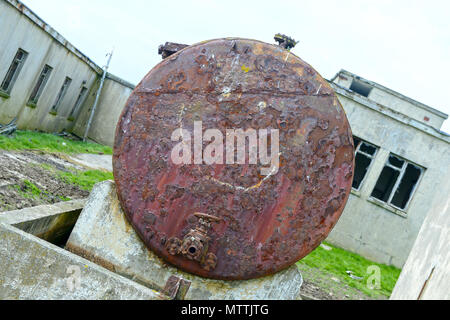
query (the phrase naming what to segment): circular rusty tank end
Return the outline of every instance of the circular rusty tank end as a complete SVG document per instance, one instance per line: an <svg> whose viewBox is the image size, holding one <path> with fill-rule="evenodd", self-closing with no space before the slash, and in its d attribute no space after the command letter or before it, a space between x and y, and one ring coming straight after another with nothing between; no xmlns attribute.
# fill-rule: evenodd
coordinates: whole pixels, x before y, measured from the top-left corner
<svg viewBox="0 0 450 320"><path fill-rule="evenodd" d="M312 67L290 52L278 46L247 39L228 38L204 42L187 47L162 61L148 73L130 96L117 125L114 148L113 165L119 199L128 220L148 247L166 261L190 273L214 279L250 279L274 273L291 265L309 253L323 241L336 223L342 212L350 192L354 165L353 141L350 127L343 109L331 87ZM278 154L279 166L263 163L260 158L250 164L249 149L245 153L245 164L225 162L228 149L223 148L223 165L218 161L207 165L201 158L210 143L205 137L202 144L194 141L195 132L205 134L206 129L217 129L223 136L221 143L226 144L227 129L255 129L259 140L266 133L268 153L276 142L276 129L279 135L279 150ZM192 154L180 164L175 164L172 155L173 149L190 145ZM200 158L194 159L194 145L200 148ZM263 168L275 169L263 174ZM194 130L194 122L202 126Z"/></svg>

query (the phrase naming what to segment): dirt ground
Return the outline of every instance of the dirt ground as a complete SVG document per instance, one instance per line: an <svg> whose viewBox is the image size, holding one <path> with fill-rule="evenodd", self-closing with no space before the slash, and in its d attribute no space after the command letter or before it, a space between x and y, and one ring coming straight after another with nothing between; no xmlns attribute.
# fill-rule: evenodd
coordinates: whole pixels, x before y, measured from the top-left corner
<svg viewBox="0 0 450 320"><path fill-rule="evenodd" d="M91 169L84 165L80 164L73 160L68 156L51 154L33 151L20 151L16 152L0 150L0 212L18 209L45 204L49 204L63 201L63 200L84 198L90 195L88 191L82 189L75 185L64 182L56 173L49 170L50 167L65 172L71 169L80 170L84 170ZM33 185L38 188L36 190Z"/></svg>

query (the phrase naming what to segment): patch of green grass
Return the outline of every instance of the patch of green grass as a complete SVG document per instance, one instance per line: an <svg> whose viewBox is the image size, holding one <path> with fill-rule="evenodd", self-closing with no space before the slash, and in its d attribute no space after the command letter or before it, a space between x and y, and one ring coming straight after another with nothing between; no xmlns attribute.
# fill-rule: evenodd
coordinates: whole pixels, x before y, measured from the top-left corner
<svg viewBox="0 0 450 320"><path fill-rule="evenodd" d="M28 194L31 194L32 197L38 197L44 192L41 190L34 184L28 180L24 180L23 183L25 185L25 189Z"/></svg>
<svg viewBox="0 0 450 320"><path fill-rule="evenodd" d="M48 192L44 190L42 190L34 184L28 180L23 180L20 184L12 185L9 187L16 189L23 198L30 199L40 200L39 199L45 200L53 196ZM72 199L63 195L53 195L57 197L62 201L69 201Z"/></svg>
<svg viewBox="0 0 450 320"><path fill-rule="evenodd" d="M73 171L66 172L58 171L58 175L64 182L72 184L79 186L83 190L91 191L94 185L98 182L106 180L113 180L113 173L99 170L89 170L87 171Z"/></svg>
<svg viewBox="0 0 450 320"><path fill-rule="evenodd" d="M331 247L331 250L326 250L320 246L313 251L308 255L296 264L301 268L305 266L311 268L315 268L324 273L328 274L330 278L335 277L342 283L359 290L368 296L376 298L381 296L389 297L400 274L401 270L395 267L376 263L366 259L358 255L326 243L323 243L327 246ZM371 289L368 285L374 282L368 280L375 275L374 271L370 269L378 267L380 272L380 288ZM362 280L352 279L345 271L352 271L354 276L362 277Z"/></svg>
<svg viewBox="0 0 450 320"><path fill-rule="evenodd" d="M71 199L71 198L64 196L59 196L57 197L63 201L70 201Z"/></svg>
<svg viewBox="0 0 450 320"><path fill-rule="evenodd" d="M84 190L91 191L93 186L97 183L102 181L109 180L113 180L113 175L111 172L100 170L95 170L81 171L72 169L65 171L61 171L50 165L45 163L42 163L37 165L45 169L55 175L61 180L66 183L72 184L78 186Z"/></svg>
<svg viewBox="0 0 450 320"><path fill-rule="evenodd" d="M49 194L47 192L40 189L34 184L28 180L23 180L21 184L19 185L15 185L11 186L11 187L16 189L22 197L29 199L38 199L42 197L44 197Z"/></svg>
<svg viewBox="0 0 450 320"><path fill-rule="evenodd" d="M75 141L55 135L47 133L42 133L38 132L17 130L13 136L11 137L0 135L0 149L9 150L39 150L47 152L58 152L70 154L81 153L95 153L112 154L112 148L98 144L79 141Z"/></svg>

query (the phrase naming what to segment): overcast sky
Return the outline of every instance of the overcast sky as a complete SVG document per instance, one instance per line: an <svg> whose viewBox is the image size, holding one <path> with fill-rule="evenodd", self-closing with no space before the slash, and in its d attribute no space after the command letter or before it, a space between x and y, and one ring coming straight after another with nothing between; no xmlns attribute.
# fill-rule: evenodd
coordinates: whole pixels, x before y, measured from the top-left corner
<svg viewBox="0 0 450 320"><path fill-rule="evenodd" d="M305 1L261 0L257 1L211 0L153 1L139 0L22 0L26 5L96 63L102 66L106 63L105 54L114 47L115 52L108 71L136 85L150 69L162 59L157 53L157 47L167 41L191 44L205 40L224 37L237 37L250 38L272 43L274 34L278 32L288 35L301 42L292 51L315 68L323 77L330 79L342 68L383 85L450 115L450 1L445 0L409 1L394 0L360 1ZM443 131L450 132L450 120L444 122Z"/></svg>

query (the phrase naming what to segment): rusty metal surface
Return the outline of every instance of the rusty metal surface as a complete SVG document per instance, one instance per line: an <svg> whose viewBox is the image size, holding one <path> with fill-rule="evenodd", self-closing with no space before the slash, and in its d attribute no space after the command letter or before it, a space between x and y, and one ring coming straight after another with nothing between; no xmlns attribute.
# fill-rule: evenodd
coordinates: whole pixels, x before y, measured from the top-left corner
<svg viewBox="0 0 450 320"><path fill-rule="evenodd" d="M284 48L285 49L289 50L295 47L298 43L298 41L296 41L292 38L283 34L277 33L276 35L275 33L274 39L278 44L280 46Z"/></svg>
<svg viewBox="0 0 450 320"><path fill-rule="evenodd" d="M330 86L313 68L296 56L281 47L253 40L227 38L209 41L190 46L162 61L147 74L131 95L117 124L113 160L114 175L121 204L128 219L147 246L168 262L184 270L201 276L219 279L248 279L274 273L291 265L309 253L323 241L336 223L343 210L351 189L354 163L352 134L343 109ZM170 140L172 134L178 127L193 132L194 121L202 121L204 130L214 128L224 132L228 129L247 128L259 129L274 128L279 130L280 151L280 165L277 173L261 176L261 164L174 164L171 159L171 151L178 142Z"/></svg>
<svg viewBox="0 0 450 320"><path fill-rule="evenodd" d="M158 54L162 56L162 59L164 59L179 51L184 48L188 46L189 45L183 44L168 42L167 42L163 45L160 45L158 49Z"/></svg>
<svg viewBox="0 0 450 320"><path fill-rule="evenodd" d="M190 287L191 283L190 281L186 280L174 275L171 275L167 281L165 286L163 290L163 293L172 299L180 300L184 300L185 297Z"/></svg>

